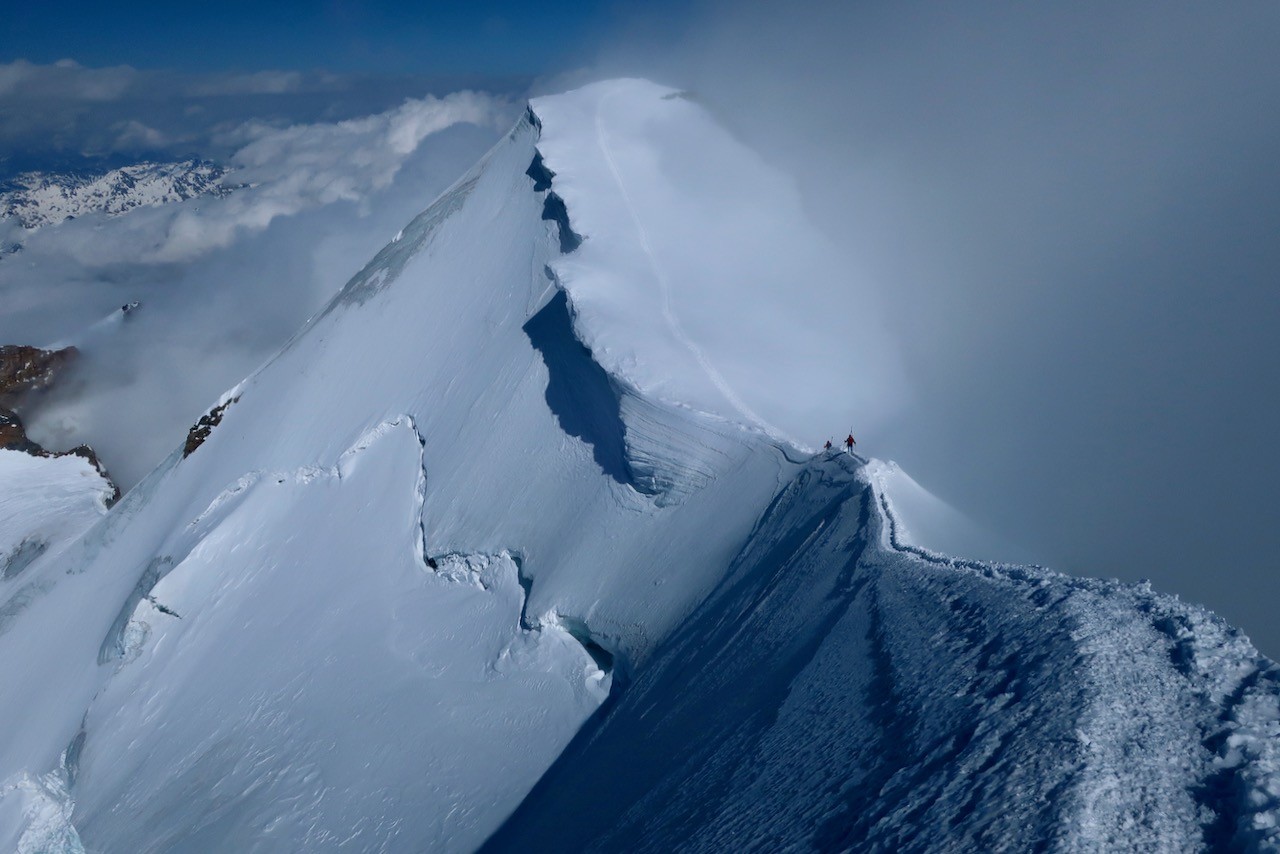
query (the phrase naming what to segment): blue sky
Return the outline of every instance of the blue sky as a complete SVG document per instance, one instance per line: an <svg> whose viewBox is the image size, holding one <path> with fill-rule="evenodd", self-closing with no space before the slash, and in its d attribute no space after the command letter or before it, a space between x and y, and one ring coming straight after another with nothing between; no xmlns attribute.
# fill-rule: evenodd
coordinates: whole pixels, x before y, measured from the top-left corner
<svg viewBox="0 0 1280 854"><path fill-rule="evenodd" d="M195 4L151 2L104 3L87 0L54 0L50 2L15 4L4 11L5 24L0 34L0 62L22 59L45 64L69 57L87 66L129 65L136 68L207 71L322 68L329 71L446 74L536 75L560 70L580 62L598 40L627 26L633 7L610 0L519 2L355 2L351 0L264 3L241 0ZM685 3L661 2L645 4L643 14L649 18L679 16Z"/></svg>

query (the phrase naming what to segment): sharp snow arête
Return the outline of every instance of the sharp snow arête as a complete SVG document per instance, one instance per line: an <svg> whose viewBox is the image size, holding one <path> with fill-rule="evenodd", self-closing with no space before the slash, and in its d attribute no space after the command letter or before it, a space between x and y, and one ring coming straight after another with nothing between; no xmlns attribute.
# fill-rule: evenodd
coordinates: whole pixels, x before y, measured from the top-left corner
<svg viewBox="0 0 1280 854"><path fill-rule="evenodd" d="M809 367L848 334L840 319L776 288L828 250L808 230L790 185L677 91L623 79L536 101L508 136L370 262L278 355L220 399L172 456L106 513L103 482L73 462L2 451L0 478L48 486L0 529L0 723L0 846L8 850L129 851L947 849L1171 850L1278 845L1280 695L1276 667L1215 616L1148 589L944 556L921 546L945 543L910 480L893 466L843 454L810 457L791 442L843 417ZM767 352L742 344L766 323L786 331Z"/></svg>

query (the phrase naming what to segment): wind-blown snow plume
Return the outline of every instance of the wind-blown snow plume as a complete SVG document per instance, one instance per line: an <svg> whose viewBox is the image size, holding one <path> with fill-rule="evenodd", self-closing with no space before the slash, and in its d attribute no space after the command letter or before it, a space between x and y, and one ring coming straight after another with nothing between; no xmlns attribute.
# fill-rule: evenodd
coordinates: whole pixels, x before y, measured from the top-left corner
<svg viewBox="0 0 1280 854"><path fill-rule="evenodd" d="M358 213L366 213L370 195L387 188L404 164L426 138L457 125L471 125L497 132L506 122L509 111L501 100L481 93L463 92L412 100L387 113L331 124L301 125L280 129L264 124L249 124L239 131L248 142L231 157L225 183L249 184L249 188L217 201L207 200L198 205L166 207L120 222L106 234L98 230L72 230L62 237L59 247L83 264L98 266L128 262L137 259L153 264L189 262L209 250L227 248L241 233L263 231L277 218L340 202L356 203Z"/></svg>
<svg viewBox="0 0 1280 854"><path fill-rule="evenodd" d="M241 126L239 150L230 160L223 197L197 196L184 202L133 208L118 218L90 214L32 233L16 232L22 252L0 258L0 288L7 309L0 321L0 340L16 343L76 343L83 355L76 372L34 406L26 421L34 436L57 448L88 442L100 451L109 470L126 489L175 447L206 404L278 348L422 203L442 189L484 150L515 112L507 100L478 92L413 99L386 113L340 122L276 127L260 122ZM137 310L122 314L119 307L136 302Z"/></svg>
<svg viewBox="0 0 1280 854"><path fill-rule="evenodd" d="M230 245L241 231L260 231L276 218L341 201L355 203L364 214L371 194L388 187L408 157L415 153L425 138L456 125L468 124L496 131L506 118L501 102L481 93L463 92L445 96L413 100L388 113L327 125L298 126L281 130L261 125L244 129L245 136L254 139L231 158L235 180L253 185L254 191L239 194L220 205L178 211L166 230L164 240L148 258L157 262L186 261L203 252ZM140 227L149 230L156 226L144 222Z"/></svg>
<svg viewBox="0 0 1280 854"><path fill-rule="evenodd" d="M198 155L221 163L246 143L245 131L260 126L282 129L297 125L328 124L378 114L430 93L438 97L470 87L509 94L520 90L523 85L506 80L451 81L428 77L285 70L200 73L142 70L127 66L87 67L69 59L43 65L20 59L0 66L0 109L6 120L0 124L0 179L27 170L114 168L147 159L165 161Z"/></svg>

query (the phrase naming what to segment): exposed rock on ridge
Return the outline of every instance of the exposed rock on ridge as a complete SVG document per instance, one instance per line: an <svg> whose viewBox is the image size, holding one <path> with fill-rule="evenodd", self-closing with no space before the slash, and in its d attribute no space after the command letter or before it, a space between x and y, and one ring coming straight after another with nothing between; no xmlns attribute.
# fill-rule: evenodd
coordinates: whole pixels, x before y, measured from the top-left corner
<svg viewBox="0 0 1280 854"><path fill-rule="evenodd" d="M111 503L120 498L120 490L111 480L105 468L89 445L81 445L64 452L49 451L28 437L22 420L16 409L22 398L32 393L38 393L51 387L61 373L79 354L73 346L51 351L26 345L0 345L0 448L21 451L35 456L54 457L73 455L86 459L115 488Z"/></svg>

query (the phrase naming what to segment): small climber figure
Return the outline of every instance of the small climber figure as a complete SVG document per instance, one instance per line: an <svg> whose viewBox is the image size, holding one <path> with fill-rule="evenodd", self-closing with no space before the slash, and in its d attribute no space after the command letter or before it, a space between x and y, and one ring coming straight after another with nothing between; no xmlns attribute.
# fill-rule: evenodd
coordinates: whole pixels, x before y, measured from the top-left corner
<svg viewBox="0 0 1280 854"><path fill-rule="evenodd" d="M828 452L832 449L833 445L829 438L825 443L823 449Z"/></svg>
<svg viewBox="0 0 1280 854"><path fill-rule="evenodd" d="M845 446L848 454L852 455L853 451L853 448L856 443L854 438L851 433L847 437L845 441Z"/></svg>

